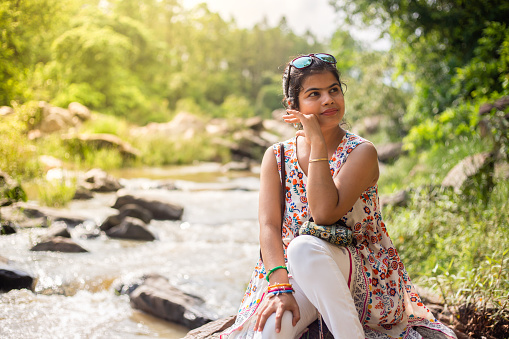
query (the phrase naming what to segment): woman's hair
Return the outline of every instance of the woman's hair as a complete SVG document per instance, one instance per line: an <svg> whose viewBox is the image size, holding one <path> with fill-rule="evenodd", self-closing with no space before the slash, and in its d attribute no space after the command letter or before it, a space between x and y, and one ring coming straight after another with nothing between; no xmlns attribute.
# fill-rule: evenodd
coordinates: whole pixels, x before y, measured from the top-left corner
<svg viewBox="0 0 509 339"><path fill-rule="evenodd" d="M298 100L299 94L302 88L302 84L307 77L313 74L328 72L331 72L335 77L340 85L342 91L344 94L343 86L347 86L340 80L340 74L335 65L335 64L328 63L321 60L319 58L313 57L313 62L307 67L300 69L290 65L291 61L287 63L283 76L282 83L284 97L283 102L286 107L289 100L291 104L289 108L295 109L299 110L299 102Z"/></svg>

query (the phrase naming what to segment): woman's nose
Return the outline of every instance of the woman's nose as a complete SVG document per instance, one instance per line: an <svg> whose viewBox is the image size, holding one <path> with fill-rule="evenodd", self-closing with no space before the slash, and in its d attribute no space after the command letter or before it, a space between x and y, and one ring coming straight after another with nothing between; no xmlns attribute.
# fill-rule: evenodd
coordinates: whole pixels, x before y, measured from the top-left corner
<svg viewBox="0 0 509 339"><path fill-rule="evenodd" d="M328 93L327 93L322 96L323 101L322 102L323 105L327 105L333 103L334 100L333 100L332 96Z"/></svg>

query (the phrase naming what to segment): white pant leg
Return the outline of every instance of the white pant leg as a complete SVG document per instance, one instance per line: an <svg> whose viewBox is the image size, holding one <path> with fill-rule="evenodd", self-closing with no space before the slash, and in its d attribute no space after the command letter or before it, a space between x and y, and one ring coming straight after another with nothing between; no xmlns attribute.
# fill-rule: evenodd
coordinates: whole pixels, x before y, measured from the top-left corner
<svg viewBox="0 0 509 339"><path fill-rule="evenodd" d="M259 339L288 339L299 338L300 334L317 318L318 314L316 309L310 301L306 297L302 290L294 280L293 278L289 281L292 285L295 292L294 295L298 305L299 305L300 319L294 328L292 322L293 316L292 312L288 311L285 312L281 320L281 329L279 333L275 333L275 313L268 318L262 332L257 332L254 338Z"/></svg>
<svg viewBox="0 0 509 339"><path fill-rule="evenodd" d="M358 314L347 282L350 274L350 255L347 249L334 245L310 235L304 235L293 239L288 248L288 267L293 277L311 303L317 308L335 339L344 339L365 338L363 329L358 318Z"/></svg>

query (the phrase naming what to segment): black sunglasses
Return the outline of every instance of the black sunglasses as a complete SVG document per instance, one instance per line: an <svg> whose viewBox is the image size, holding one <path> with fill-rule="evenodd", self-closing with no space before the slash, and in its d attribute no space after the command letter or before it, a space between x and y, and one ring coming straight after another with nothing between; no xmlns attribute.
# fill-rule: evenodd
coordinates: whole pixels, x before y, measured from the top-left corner
<svg viewBox="0 0 509 339"><path fill-rule="evenodd" d="M300 56L292 60L289 64L285 88L285 95L288 99L289 93L288 94L291 69L292 66L298 69L303 69L310 66L313 62L314 58L316 58L324 62L335 65L337 62L334 56L326 53L317 53L315 54L311 54Z"/></svg>

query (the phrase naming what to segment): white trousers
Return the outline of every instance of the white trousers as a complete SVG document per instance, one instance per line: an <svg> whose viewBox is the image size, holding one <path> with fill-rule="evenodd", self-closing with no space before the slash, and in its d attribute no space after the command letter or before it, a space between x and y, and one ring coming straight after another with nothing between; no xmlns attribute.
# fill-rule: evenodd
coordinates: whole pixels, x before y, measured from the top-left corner
<svg viewBox="0 0 509 339"><path fill-rule="evenodd" d="M354 266L351 262L350 252L342 247L336 246L312 236L304 235L293 239L288 248L287 254L288 258L288 267L292 277L290 281L295 291L294 295L298 304L301 318L294 328L292 324L292 312L286 311L283 315L280 333L275 333L275 314L271 315L267 321L263 331L258 333L254 338L271 339L285 339L298 338L302 333L317 317L319 312L335 339L361 339L365 338L348 284L349 277L353 278L356 274Z"/></svg>

